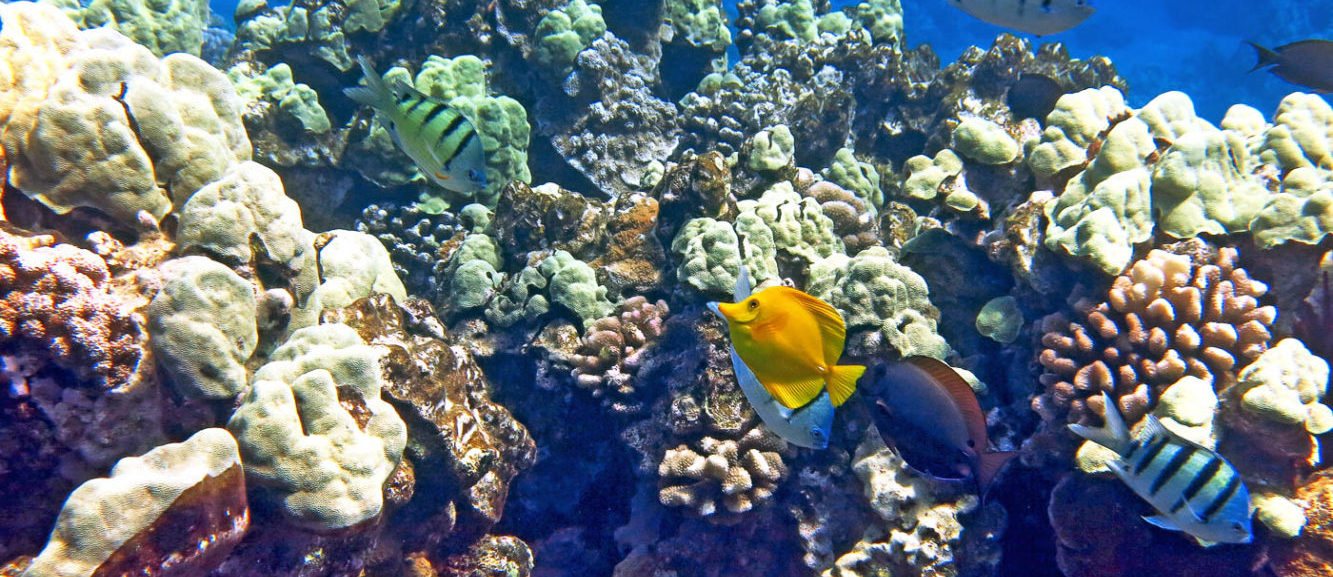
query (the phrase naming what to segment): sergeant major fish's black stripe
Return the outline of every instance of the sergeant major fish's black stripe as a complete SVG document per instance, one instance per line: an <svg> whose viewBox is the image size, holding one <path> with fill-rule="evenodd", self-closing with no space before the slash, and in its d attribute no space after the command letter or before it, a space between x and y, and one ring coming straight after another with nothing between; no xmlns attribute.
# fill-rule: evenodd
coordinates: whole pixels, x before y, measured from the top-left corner
<svg viewBox="0 0 1333 577"><path fill-rule="evenodd" d="M466 120L461 114L455 113L448 123L443 129L437 138L436 143L437 146L441 144L447 138L455 133L458 129ZM450 154L451 158L455 154ZM429 121L430 116L426 121ZM452 151L455 153L458 151Z"/></svg>
<svg viewBox="0 0 1333 577"><path fill-rule="evenodd" d="M1194 453L1196 449L1193 445L1186 444L1180 447L1164 468L1153 481L1150 488L1150 494L1156 494L1184 465Z"/></svg>
<svg viewBox="0 0 1333 577"><path fill-rule="evenodd" d="M1136 452L1142 447L1142 442L1136 439L1131 442L1128 449L1123 458L1127 463L1131 460Z"/></svg>
<svg viewBox="0 0 1333 577"><path fill-rule="evenodd" d="M1202 514L1202 520L1207 523L1237 492L1240 486L1240 480L1239 475L1233 473L1226 486L1217 496L1214 500L1205 510Z"/></svg>
<svg viewBox="0 0 1333 577"><path fill-rule="evenodd" d="M1203 487L1207 485L1220 470L1223 463L1222 459L1216 455L1212 455L1209 461L1184 490L1181 497L1186 500L1192 500L1199 492Z"/></svg>
<svg viewBox="0 0 1333 577"><path fill-rule="evenodd" d="M1135 476L1140 475L1156 457L1166 445L1169 439L1164 434L1155 438L1149 440L1150 445L1145 453L1135 465L1133 472Z"/></svg>
<svg viewBox="0 0 1333 577"><path fill-rule="evenodd" d="M449 107L445 104L441 103L436 103L434 107L423 117L422 124L424 125L428 124L434 118Z"/></svg>
<svg viewBox="0 0 1333 577"><path fill-rule="evenodd" d="M408 95L416 100L403 111L403 115L406 116L410 115L417 107L426 102L424 98L417 97L412 95Z"/></svg>

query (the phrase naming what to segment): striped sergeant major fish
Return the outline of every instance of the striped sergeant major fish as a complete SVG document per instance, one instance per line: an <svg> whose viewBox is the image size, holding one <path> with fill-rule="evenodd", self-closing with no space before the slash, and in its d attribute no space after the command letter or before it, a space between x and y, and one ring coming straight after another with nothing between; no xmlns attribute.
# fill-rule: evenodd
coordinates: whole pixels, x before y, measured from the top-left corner
<svg viewBox="0 0 1333 577"><path fill-rule="evenodd" d="M948 0L950 4L976 18L991 24L1040 36L1058 33L1075 27L1092 15L1095 9L1089 0Z"/></svg>
<svg viewBox="0 0 1333 577"><path fill-rule="evenodd" d="M1110 464L1111 471L1139 495L1155 507L1159 514L1143 517L1147 522L1164 529L1187 532L1206 547L1216 543L1248 543L1252 539L1250 501L1247 488L1234 467L1214 451L1198 445L1167 430L1155 416L1149 415L1138 436L1131 439L1129 432L1112 399L1103 391L1106 410L1106 427L1097 429L1075 424L1068 425L1073 432L1086 439L1104 446L1118 453L1121 459Z"/></svg>
<svg viewBox="0 0 1333 577"><path fill-rule="evenodd" d="M363 56L357 56L367 85L345 88L344 93L355 102L373 107L387 121L388 129L398 147L412 159L422 174L441 187L465 195L472 195L486 187L485 154L480 137L472 123L457 110L402 83L391 88Z"/></svg>

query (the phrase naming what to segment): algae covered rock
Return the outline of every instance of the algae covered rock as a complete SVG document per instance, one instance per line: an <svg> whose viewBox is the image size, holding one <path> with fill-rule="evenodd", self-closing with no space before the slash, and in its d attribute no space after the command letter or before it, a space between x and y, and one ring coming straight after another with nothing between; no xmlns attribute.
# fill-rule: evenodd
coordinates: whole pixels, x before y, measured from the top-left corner
<svg viewBox="0 0 1333 577"><path fill-rule="evenodd" d="M181 393L188 397L215 400L229 400L239 394L247 382L246 362L258 344L255 296L253 287L229 268L206 257L190 256L166 262L158 268L163 278L161 288L148 307L150 343L158 360L171 376Z"/></svg>
<svg viewBox="0 0 1333 577"><path fill-rule="evenodd" d="M196 433L183 442L162 445L141 456L120 459L106 478L93 479L79 486L66 500L47 545L22 575L26 577L85 577L95 575L151 574L206 574L218 565L237 544L248 528L248 507L245 482L236 442L225 429L211 428Z"/></svg>
<svg viewBox="0 0 1333 577"><path fill-rule="evenodd" d="M298 525L324 531L348 528L378 517L383 507L383 486L401 459L406 440L406 427L391 405L381 400L380 353L363 343L356 331L343 324L324 324L297 330L270 357L270 361L254 373L251 385L227 425L236 437L245 460L247 477L255 484L271 489L279 500L284 517Z"/></svg>

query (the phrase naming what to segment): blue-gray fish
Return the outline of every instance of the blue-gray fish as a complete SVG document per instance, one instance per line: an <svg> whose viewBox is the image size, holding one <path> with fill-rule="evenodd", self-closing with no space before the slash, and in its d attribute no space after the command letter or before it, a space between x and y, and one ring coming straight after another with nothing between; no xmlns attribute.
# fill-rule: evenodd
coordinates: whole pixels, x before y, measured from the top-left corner
<svg viewBox="0 0 1333 577"><path fill-rule="evenodd" d="M485 155L480 136L471 122L457 110L406 85L389 86L364 57L357 57L365 78L365 86L344 88L344 94L357 102L372 107L387 120L388 129L399 148L413 160L422 174L441 187L466 195L474 194L486 186Z"/></svg>
<svg viewBox="0 0 1333 577"><path fill-rule="evenodd" d="M1256 50L1258 60L1251 72L1269 67L1270 72L1288 82L1313 89L1318 92L1325 93L1333 92L1333 42L1319 39L1311 39L1288 44L1270 49L1252 42L1246 42Z"/></svg>
<svg viewBox="0 0 1333 577"><path fill-rule="evenodd" d="M1069 428L1079 436L1118 452L1120 459L1110 464L1111 471L1158 510L1159 515L1144 517L1146 521L1163 529L1183 531L1193 536L1206 546L1216 543L1249 543L1252 537L1248 490L1236 469L1216 452L1196 444L1167 430L1155 416L1149 415L1138 436L1132 439L1111 397L1103 392L1106 409L1106 427L1097 429L1070 423Z"/></svg>
<svg viewBox="0 0 1333 577"><path fill-rule="evenodd" d="M1092 15L1095 9L1089 0L947 0L954 6L976 18L995 25L1041 36L1062 32L1078 25Z"/></svg>

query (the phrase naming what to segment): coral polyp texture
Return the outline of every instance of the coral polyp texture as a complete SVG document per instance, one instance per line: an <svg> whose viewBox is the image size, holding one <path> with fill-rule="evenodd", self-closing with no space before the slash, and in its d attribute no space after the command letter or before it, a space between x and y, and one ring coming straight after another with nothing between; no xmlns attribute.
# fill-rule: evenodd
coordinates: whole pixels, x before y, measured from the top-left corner
<svg viewBox="0 0 1333 577"><path fill-rule="evenodd" d="M1156 248L1114 280L1104 302L1082 302L1079 322L1056 317L1041 321L1045 330L1040 361L1045 370L1040 380L1047 390L1033 400L1033 407L1047 422L1094 423L1103 407L1089 408L1098 403L1101 390L1109 392L1128 422L1134 422L1146 414L1163 390L1184 377L1195 377L1222 391L1235 383L1235 370L1257 359L1270 345L1276 308L1258 305L1268 287L1237 266L1237 250L1223 247L1214 255L1193 251L1181 255Z"/></svg>
<svg viewBox="0 0 1333 577"><path fill-rule="evenodd" d="M772 499L778 482L786 476L788 471L781 455L787 444L771 433L755 427L738 440L723 440L706 436L698 441L696 449L685 444L666 451L659 466L659 498L663 505L689 508L699 515L708 516L717 513L743 513Z"/></svg>

